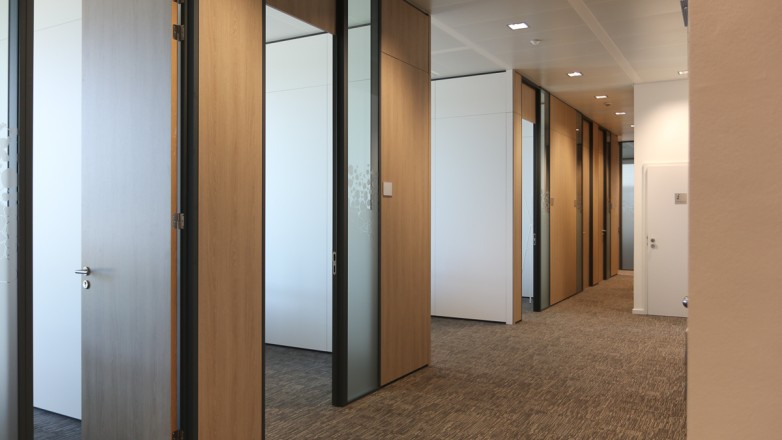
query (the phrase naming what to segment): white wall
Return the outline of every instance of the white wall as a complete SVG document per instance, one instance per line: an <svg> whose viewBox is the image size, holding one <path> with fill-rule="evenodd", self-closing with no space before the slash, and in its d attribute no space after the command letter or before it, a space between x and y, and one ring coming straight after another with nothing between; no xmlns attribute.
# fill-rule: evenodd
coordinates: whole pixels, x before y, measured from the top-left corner
<svg viewBox="0 0 782 440"><path fill-rule="evenodd" d="M436 81L432 85L433 120L432 163L432 315L512 323L513 149L512 72Z"/></svg>
<svg viewBox="0 0 782 440"><path fill-rule="evenodd" d="M35 0L34 64L34 213L33 226L34 340L34 405L39 408L81 419L81 278L73 273L81 264L81 0Z"/></svg>
<svg viewBox="0 0 782 440"><path fill-rule="evenodd" d="M332 276L331 269L332 233L332 37L328 34L267 44L266 63L267 83L266 128L266 342L276 344L323 351L332 351Z"/></svg>
<svg viewBox="0 0 782 440"><path fill-rule="evenodd" d="M642 202L644 192L643 173L642 169L644 165L658 163L676 163L689 162L689 89L687 80L677 80L664 82L641 84L636 85L634 94L635 132L635 180L634 199ZM645 268L646 242L643 225L645 214L642 203L636 203L634 222L634 305L633 314L647 314L646 272Z"/></svg>

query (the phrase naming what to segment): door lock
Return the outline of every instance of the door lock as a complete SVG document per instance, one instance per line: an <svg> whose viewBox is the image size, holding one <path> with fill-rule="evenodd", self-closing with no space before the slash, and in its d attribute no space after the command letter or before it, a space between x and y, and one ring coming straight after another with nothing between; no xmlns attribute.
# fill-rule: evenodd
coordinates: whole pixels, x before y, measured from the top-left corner
<svg viewBox="0 0 782 440"><path fill-rule="evenodd" d="M87 280L83 280L82 282L82 286L85 290L90 288L90 282Z"/></svg>

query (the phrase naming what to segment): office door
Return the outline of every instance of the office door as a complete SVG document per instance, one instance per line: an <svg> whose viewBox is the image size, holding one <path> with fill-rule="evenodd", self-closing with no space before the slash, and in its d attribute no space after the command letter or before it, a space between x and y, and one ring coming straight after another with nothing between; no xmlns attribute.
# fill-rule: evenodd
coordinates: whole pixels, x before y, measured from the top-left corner
<svg viewBox="0 0 782 440"><path fill-rule="evenodd" d="M175 298L172 294L172 167L172 141L176 132L172 130L172 8L171 3L154 0L85 0L83 6L83 56L82 265L90 268L82 276L82 430L84 439L171 439L176 404L172 401L175 370Z"/></svg>
<svg viewBox="0 0 782 440"><path fill-rule="evenodd" d="M674 316L687 317L687 309L681 306L681 299L687 295L688 275L688 164L666 164L644 166L644 188L646 251L647 312L652 315Z"/></svg>

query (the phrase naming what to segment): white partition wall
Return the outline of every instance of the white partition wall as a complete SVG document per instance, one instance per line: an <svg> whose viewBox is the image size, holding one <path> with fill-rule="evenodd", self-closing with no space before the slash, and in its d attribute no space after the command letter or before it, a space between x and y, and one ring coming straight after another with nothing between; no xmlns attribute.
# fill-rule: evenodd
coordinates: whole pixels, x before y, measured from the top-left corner
<svg viewBox="0 0 782 440"><path fill-rule="evenodd" d="M331 255L332 249L332 37L329 33L268 44L266 55L267 92L266 113L266 343L323 351L331 351L332 295Z"/></svg>
<svg viewBox="0 0 782 440"><path fill-rule="evenodd" d="M34 162L33 185L34 189L33 250L33 315L34 407L81 419L81 279L72 272L81 266L81 97L82 11L81 0L35 0L34 63Z"/></svg>
<svg viewBox="0 0 782 440"><path fill-rule="evenodd" d="M533 244L534 222L534 136L535 124L526 120L522 120L522 275L522 296L531 299L534 295L534 248Z"/></svg>
<svg viewBox="0 0 782 440"><path fill-rule="evenodd" d="M499 73L435 81L432 85L432 134L432 315L512 323L513 166L513 143L512 72Z"/></svg>

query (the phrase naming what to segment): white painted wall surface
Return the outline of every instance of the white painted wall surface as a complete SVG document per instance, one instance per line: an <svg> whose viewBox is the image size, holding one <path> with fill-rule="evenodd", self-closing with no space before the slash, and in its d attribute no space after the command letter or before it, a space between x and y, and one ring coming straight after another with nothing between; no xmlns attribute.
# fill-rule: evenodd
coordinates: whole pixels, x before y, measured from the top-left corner
<svg viewBox="0 0 782 440"><path fill-rule="evenodd" d="M512 323L512 222L513 192L512 81L510 72L433 81L432 204L432 315Z"/></svg>
<svg viewBox="0 0 782 440"><path fill-rule="evenodd" d="M33 311L34 406L80 420L81 416L81 278L72 272L82 266L81 255L81 34L81 0L35 0L34 60L34 130L33 269Z"/></svg>
<svg viewBox="0 0 782 440"><path fill-rule="evenodd" d="M266 133L266 343L324 351L332 351L332 275L331 271L332 225L332 36L327 34L267 44L266 63L267 74Z"/></svg>
<svg viewBox="0 0 782 440"><path fill-rule="evenodd" d="M687 80L641 84L635 86L634 100L635 126L635 179L634 200L643 200L644 191L643 172L643 165L666 163L689 163L689 89ZM634 228L636 232L634 239L634 303L633 314L647 314L646 264L646 238L643 232L645 214L642 204L637 204L635 211Z"/></svg>

